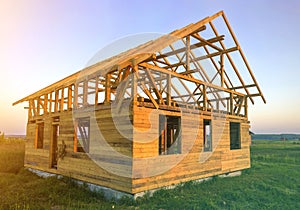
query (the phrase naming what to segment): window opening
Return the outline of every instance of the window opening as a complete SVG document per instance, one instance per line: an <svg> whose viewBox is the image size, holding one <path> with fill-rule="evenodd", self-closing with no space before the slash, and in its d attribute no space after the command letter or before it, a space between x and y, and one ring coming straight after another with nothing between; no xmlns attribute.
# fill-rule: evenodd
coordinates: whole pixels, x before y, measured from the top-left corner
<svg viewBox="0 0 300 210"><path fill-rule="evenodd" d="M181 118L177 116L171 116L159 115L159 155L178 154L182 153L181 152Z"/></svg>
<svg viewBox="0 0 300 210"><path fill-rule="evenodd" d="M230 148L231 150L236 149L241 149L241 145L240 132L240 123L232 122L230 122Z"/></svg>
<svg viewBox="0 0 300 210"><path fill-rule="evenodd" d="M90 136L90 119L88 118L80 118L76 120L75 132L75 136L74 147L75 152L84 152L88 153L89 152Z"/></svg>
<svg viewBox="0 0 300 210"><path fill-rule="evenodd" d="M212 129L211 120L205 119L204 120L204 139L203 137L204 141L203 143L204 147L204 151L206 152L207 151L212 151Z"/></svg>

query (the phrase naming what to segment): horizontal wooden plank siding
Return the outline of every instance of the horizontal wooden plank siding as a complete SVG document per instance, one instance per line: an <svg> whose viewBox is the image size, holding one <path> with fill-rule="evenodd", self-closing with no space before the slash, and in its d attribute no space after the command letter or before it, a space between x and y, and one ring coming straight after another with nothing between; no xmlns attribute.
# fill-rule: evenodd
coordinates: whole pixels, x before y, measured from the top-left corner
<svg viewBox="0 0 300 210"><path fill-rule="evenodd" d="M230 150L229 121L232 121L227 116L195 114L156 110L154 109L142 107L134 107L133 122L134 120L133 145L133 155L134 159L133 166L133 193L137 193L143 191L170 185L186 181L198 179L243 169L250 167L250 161L249 144L250 140L249 131L249 126L247 121L240 120L235 118L234 122L240 122L241 126L241 149L234 150ZM181 116L182 139L181 154L159 155L158 149L159 129L159 114L171 116ZM212 152L203 152L203 144L204 130L203 119L212 119L212 145L213 149Z"/></svg>
<svg viewBox="0 0 300 210"><path fill-rule="evenodd" d="M53 115L45 115L28 122L27 129L27 136L25 166L49 172L60 174L103 186L126 192L131 193L132 159L132 124L121 124L124 120L124 114L120 113L117 115L112 116L112 112L110 108L108 109L100 109L93 112L89 111L77 111L79 112L66 111ZM88 154L81 152L74 152L74 120L79 118L86 118L90 120L90 145ZM58 119L59 131L57 142L58 147L61 147L64 141L65 147L65 153L62 157L58 159L57 165L57 169L49 168L49 149L51 133L51 128L54 118ZM33 148L36 135L36 127L38 122L44 122L44 148L40 149Z"/></svg>

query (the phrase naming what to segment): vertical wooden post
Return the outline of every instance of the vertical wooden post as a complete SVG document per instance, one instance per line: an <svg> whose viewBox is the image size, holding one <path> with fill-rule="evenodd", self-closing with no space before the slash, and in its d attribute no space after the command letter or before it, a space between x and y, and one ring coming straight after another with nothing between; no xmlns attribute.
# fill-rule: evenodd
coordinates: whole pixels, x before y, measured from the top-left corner
<svg viewBox="0 0 300 210"><path fill-rule="evenodd" d="M186 39L186 71L189 71L190 69L190 36L187 36Z"/></svg>
<svg viewBox="0 0 300 210"><path fill-rule="evenodd" d="M54 108L54 112L58 112L58 102L59 94L59 90L55 90L55 97Z"/></svg>
<svg viewBox="0 0 300 210"><path fill-rule="evenodd" d="M35 101L37 99L32 99L32 104L33 116L37 116L37 111Z"/></svg>
<svg viewBox="0 0 300 210"><path fill-rule="evenodd" d="M29 100L29 104L28 115L29 118L32 118L33 114L32 116L32 100Z"/></svg>
<svg viewBox="0 0 300 210"><path fill-rule="evenodd" d="M220 57L220 67L221 81L221 87L224 87L224 54L222 53Z"/></svg>
<svg viewBox="0 0 300 210"><path fill-rule="evenodd" d="M61 113L62 111L63 113L64 105L64 88L62 88L61 91L60 107L59 109Z"/></svg>
<svg viewBox="0 0 300 210"><path fill-rule="evenodd" d="M75 83L74 86L74 97L73 104L73 108L76 109L78 108L78 83Z"/></svg>
<svg viewBox="0 0 300 210"><path fill-rule="evenodd" d="M40 115L40 99L41 101L40 96L35 100L37 101L37 105L36 109L37 111L36 110L37 115Z"/></svg>
<svg viewBox="0 0 300 210"><path fill-rule="evenodd" d="M167 105L170 106L171 106L171 74L167 74Z"/></svg>
<svg viewBox="0 0 300 210"><path fill-rule="evenodd" d="M137 83L138 73L138 69L137 65L133 65L132 68L132 73L133 71L131 85L132 85L131 88L131 96L133 105L136 105L137 103Z"/></svg>
<svg viewBox="0 0 300 210"><path fill-rule="evenodd" d="M98 82L99 84L99 76L96 76L95 87L95 105L99 104L98 103L98 98L99 86Z"/></svg>
<svg viewBox="0 0 300 210"><path fill-rule="evenodd" d="M49 110L48 112L48 94L45 94L44 97L44 104L43 108L44 110L44 114L48 114Z"/></svg>
<svg viewBox="0 0 300 210"><path fill-rule="evenodd" d="M207 109L207 101L206 90L206 86L204 85L202 85L203 89L202 92L203 90L203 110L206 111Z"/></svg>
<svg viewBox="0 0 300 210"><path fill-rule="evenodd" d="M72 85L69 85L68 88L68 110L71 110L72 108Z"/></svg>
<svg viewBox="0 0 300 210"><path fill-rule="evenodd" d="M244 104L245 108L244 106L245 112L245 117L248 118L248 98L246 95L244 98Z"/></svg>
<svg viewBox="0 0 300 210"><path fill-rule="evenodd" d="M88 104L88 80L87 79L83 81L83 106L87 106Z"/></svg>
<svg viewBox="0 0 300 210"><path fill-rule="evenodd" d="M106 75L105 84L105 98L104 103L106 104L110 104L111 96L111 88L110 84L111 86L110 82L111 78L111 73L107 73Z"/></svg>
<svg viewBox="0 0 300 210"><path fill-rule="evenodd" d="M230 114L233 115L234 114L233 111L234 110L233 107L233 94L231 91L230 96Z"/></svg>
<svg viewBox="0 0 300 210"><path fill-rule="evenodd" d="M52 94L54 93L50 92L49 95L49 113L52 113Z"/></svg>

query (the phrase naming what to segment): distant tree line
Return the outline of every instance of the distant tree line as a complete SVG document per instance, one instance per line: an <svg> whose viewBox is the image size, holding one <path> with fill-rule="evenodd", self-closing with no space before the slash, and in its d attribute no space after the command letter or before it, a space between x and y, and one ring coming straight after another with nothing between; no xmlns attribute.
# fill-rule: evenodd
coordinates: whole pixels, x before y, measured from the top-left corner
<svg viewBox="0 0 300 210"><path fill-rule="evenodd" d="M252 137L253 140L300 140L300 134L253 134Z"/></svg>

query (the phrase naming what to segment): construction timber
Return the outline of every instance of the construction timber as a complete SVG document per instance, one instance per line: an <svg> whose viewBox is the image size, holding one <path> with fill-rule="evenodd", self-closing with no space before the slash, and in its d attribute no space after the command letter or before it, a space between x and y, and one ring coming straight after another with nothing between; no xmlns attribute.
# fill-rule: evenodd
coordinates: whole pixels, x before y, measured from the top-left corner
<svg viewBox="0 0 300 210"><path fill-rule="evenodd" d="M155 39L94 64L17 101L13 105L26 102L28 111L27 138L25 158L25 166L31 168L66 176L131 194L137 193L183 182L241 170L250 167L250 142L248 114L248 103L254 103L254 98L258 97L266 101L233 31L223 11L220 12Z"/></svg>

